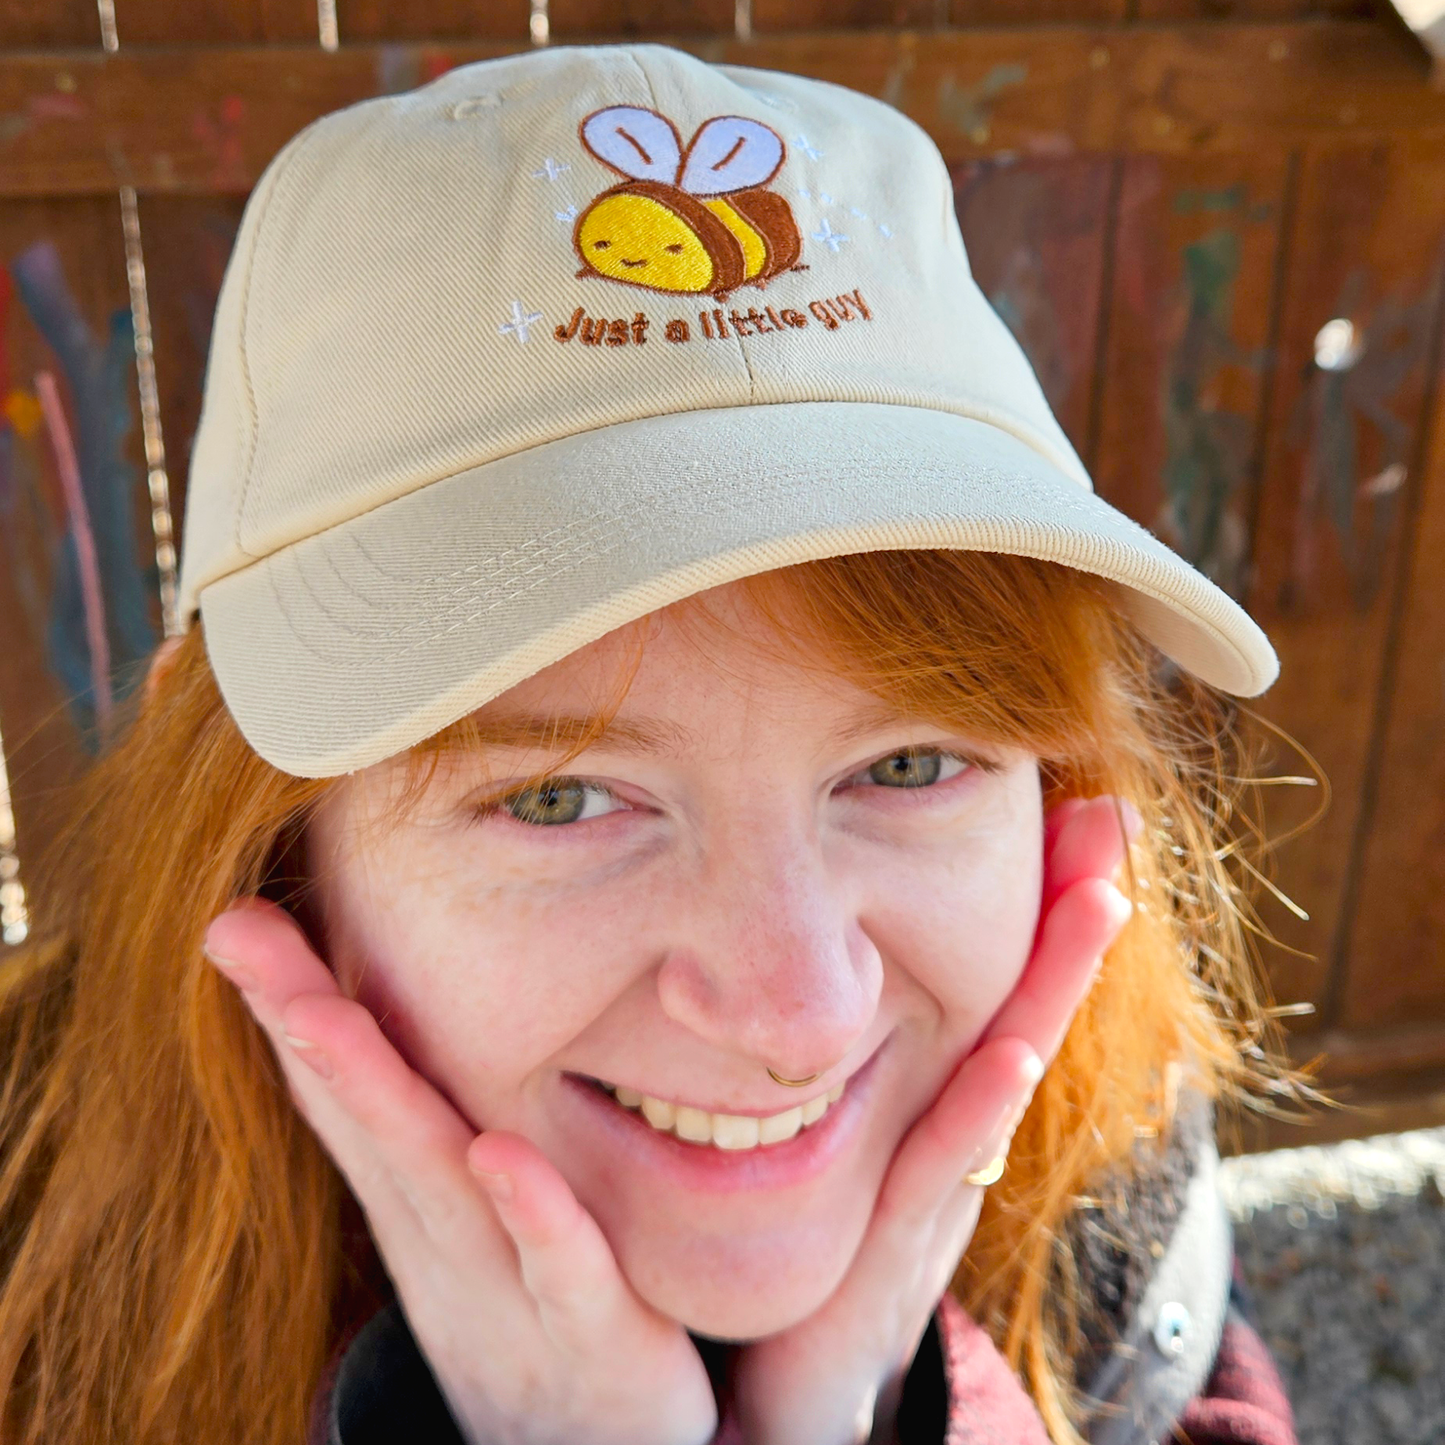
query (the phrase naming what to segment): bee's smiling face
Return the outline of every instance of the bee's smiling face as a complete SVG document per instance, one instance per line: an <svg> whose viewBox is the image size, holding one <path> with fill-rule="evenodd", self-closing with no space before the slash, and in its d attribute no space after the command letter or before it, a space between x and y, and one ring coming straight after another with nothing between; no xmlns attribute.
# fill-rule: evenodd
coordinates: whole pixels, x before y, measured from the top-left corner
<svg viewBox="0 0 1445 1445"><path fill-rule="evenodd" d="M654 289L678 292L704 292L712 283L715 268L705 246L680 216L650 197L624 194L603 198L584 215L578 234L579 251L586 264L603 276Z"/></svg>

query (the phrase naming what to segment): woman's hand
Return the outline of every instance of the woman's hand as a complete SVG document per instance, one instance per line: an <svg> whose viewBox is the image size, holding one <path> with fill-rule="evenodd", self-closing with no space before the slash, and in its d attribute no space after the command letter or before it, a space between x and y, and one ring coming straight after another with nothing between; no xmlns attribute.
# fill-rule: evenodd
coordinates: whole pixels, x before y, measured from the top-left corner
<svg viewBox="0 0 1445 1445"><path fill-rule="evenodd" d="M344 1175L359 1201L415 1336L465 1437L476 1445L704 1445L716 1429L716 1401L702 1361L682 1327L643 1304L623 1277L599 1228L541 1152L518 1135L475 1132L443 1097L401 1059L364 1006L346 997L285 910L255 899L240 903L211 923L205 951L235 983L274 1047L298 1107Z"/></svg>
<svg viewBox="0 0 1445 1445"><path fill-rule="evenodd" d="M794 1327L740 1351L733 1375L734 1406L746 1445L847 1445L890 1441L904 1374L973 1234L984 1192L963 1179L1004 1153L1047 1062L1052 1061L1109 945L1130 915L1131 906L1110 881L1125 852L1112 797L1062 803L1046 820L1044 898L1034 948L1018 985L933 1104L908 1133L892 1161L863 1242L841 1285L819 1310ZM1125 804L1132 831L1138 815Z"/></svg>

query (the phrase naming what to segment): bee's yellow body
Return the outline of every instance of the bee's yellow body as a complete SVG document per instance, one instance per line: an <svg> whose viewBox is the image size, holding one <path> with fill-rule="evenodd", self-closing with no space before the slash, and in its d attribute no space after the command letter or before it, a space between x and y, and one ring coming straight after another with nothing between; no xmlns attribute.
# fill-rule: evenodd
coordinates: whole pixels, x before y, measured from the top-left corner
<svg viewBox="0 0 1445 1445"><path fill-rule="evenodd" d="M578 219L573 237L576 250L588 270L609 279L664 292L722 296L746 282L761 284L797 260L798 231L785 202L773 194L753 190L730 197L694 197L665 182L633 181L604 192Z"/></svg>

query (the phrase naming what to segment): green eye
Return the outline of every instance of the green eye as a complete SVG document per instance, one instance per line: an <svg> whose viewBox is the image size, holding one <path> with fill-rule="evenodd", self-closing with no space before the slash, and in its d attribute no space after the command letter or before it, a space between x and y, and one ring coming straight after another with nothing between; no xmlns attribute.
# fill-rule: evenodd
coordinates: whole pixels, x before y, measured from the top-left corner
<svg viewBox="0 0 1445 1445"><path fill-rule="evenodd" d="M878 785L901 788L926 787L938 782L943 772L945 757L940 751L921 749L905 749L875 763L867 770L869 778Z"/></svg>
<svg viewBox="0 0 1445 1445"><path fill-rule="evenodd" d="M501 801L499 806L520 822L541 826L573 823L582 818L588 807L589 794L597 791L574 779L551 779L511 795Z"/></svg>

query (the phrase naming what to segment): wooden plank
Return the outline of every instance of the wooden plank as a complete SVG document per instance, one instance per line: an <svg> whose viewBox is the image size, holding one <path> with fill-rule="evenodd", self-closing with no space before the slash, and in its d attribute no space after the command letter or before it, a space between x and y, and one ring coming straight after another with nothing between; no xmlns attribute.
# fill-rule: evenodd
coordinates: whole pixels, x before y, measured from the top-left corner
<svg viewBox="0 0 1445 1445"><path fill-rule="evenodd" d="M752 0L752 26L754 31L847 30L873 28L935 30L945 26L1040 25L1082 24L1125 20L1127 9L1126 0Z"/></svg>
<svg viewBox="0 0 1445 1445"><path fill-rule="evenodd" d="M958 26L1031 25L1046 24L1051 25L1123 22L1130 18L1128 0L951 0L951 24Z"/></svg>
<svg viewBox="0 0 1445 1445"><path fill-rule="evenodd" d="M529 42L530 0L429 0L422 6L404 4L394 0L338 0L338 28L343 45L371 41L458 41L494 39L523 43Z"/></svg>
<svg viewBox="0 0 1445 1445"><path fill-rule="evenodd" d="M1275 971L1285 997L1319 997L1321 1027L1337 1025L1342 930L1391 613L1391 595L1401 552L1401 495L1424 408L1427 340L1438 294L1445 220L1445 154L1408 155L1393 147L1350 145L1315 149L1302 168L1254 548L1250 610L1274 641L1282 660L1281 678L1257 705L1260 713L1298 739L1321 763L1333 788L1333 807L1322 822L1279 850L1278 883L1311 917L1303 923L1265 897L1260 914L1283 941L1316 957L1317 963L1278 957ZM1271 788L1268 830L1276 836L1303 823L1320 802L1313 789ZM1275 764L1288 772L1304 771L1281 746Z"/></svg>
<svg viewBox="0 0 1445 1445"><path fill-rule="evenodd" d="M1236 597L1245 591L1255 453L1288 170L1288 155L1262 148L1253 154L1186 158L1139 156L1127 160L1121 190L1093 475L1099 493L1148 528Z"/></svg>
<svg viewBox="0 0 1445 1445"><path fill-rule="evenodd" d="M183 0L115 0L116 32L122 50L135 45L237 45L283 43L318 43L318 16L316 0Z"/></svg>
<svg viewBox="0 0 1445 1445"><path fill-rule="evenodd" d="M548 0L551 37L560 41L584 37L635 38L654 39L661 35L714 34L733 34L736 10L735 0Z"/></svg>
<svg viewBox="0 0 1445 1445"><path fill-rule="evenodd" d="M1013 151L1037 155L1127 151L1173 154L1256 149L1343 138L1407 136L1424 151L1445 145L1445 96L1429 89L1418 54L1384 27L1351 23L1282 25L997 28L963 32L769 35L750 40L683 38L681 43L707 59L811 75L883 97L925 127L951 161ZM0 153L0 195L101 193L125 182L144 190L245 191L283 142L315 117L365 97L390 92L447 67L521 49L520 45L460 42L438 46L348 45L333 53L298 47L185 50L125 48L113 56L75 52L12 55L0 60L0 117L8 117Z"/></svg>
<svg viewBox="0 0 1445 1445"><path fill-rule="evenodd" d="M12 203L0 210L0 405L0 627L0 722L8 758L21 868L48 843L55 821L56 790L75 773L99 740L87 615L96 616L72 540L78 508L67 497L55 459L54 437L38 403L38 373L50 373L58 382L67 435L78 457L85 523L96 560L109 662L106 687L117 703L136 680L138 666L158 639L158 620L144 468L141 464L134 358L118 201L111 198Z"/></svg>
<svg viewBox="0 0 1445 1445"><path fill-rule="evenodd" d="M101 46L101 36L95 0L7 0L0 10L0 51L30 48L48 48Z"/></svg>
<svg viewBox="0 0 1445 1445"><path fill-rule="evenodd" d="M956 206L974 277L1024 348L1063 427L1082 449L1089 421L1105 258L1106 224L1112 162L1094 155L1057 159L1022 159L968 162L954 169Z"/></svg>
<svg viewBox="0 0 1445 1445"><path fill-rule="evenodd" d="M933 28L947 21L949 0L751 0L751 20L753 31L793 31L823 29L899 28L904 27Z"/></svg>
<svg viewBox="0 0 1445 1445"><path fill-rule="evenodd" d="M1358 905L1345 956L1341 1024L1362 1029L1437 1021L1436 1030L1445 1039L1445 586L1441 585L1441 560L1445 555L1445 384L1437 368L1424 466L1414 480L1412 506L1406 513L1411 563L1403 594L1396 650L1388 678L1380 773L1372 800L1369 832L1360 862Z"/></svg>
<svg viewBox="0 0 1445 1445"><path fill-rule="evenodd" d="M1331 1143L1417 1129L1445 1127L1445 1070L1335 1086L1330 1096L1342 1107L1314 1109L1304 1124L1248 1116L1220 1130L1220 1149L1226 1155Z"/></svg>
<svg viewBox="0 0 1445 1445"><path fill-rule="evenodd" d="M1377 14L1371 0L1137 0L1139 19L1147 21L1195 20L1212 23L1250 19L1271 22L1326 18L1368 20Z"/></svg>

